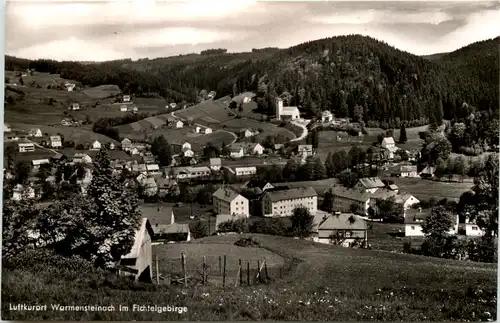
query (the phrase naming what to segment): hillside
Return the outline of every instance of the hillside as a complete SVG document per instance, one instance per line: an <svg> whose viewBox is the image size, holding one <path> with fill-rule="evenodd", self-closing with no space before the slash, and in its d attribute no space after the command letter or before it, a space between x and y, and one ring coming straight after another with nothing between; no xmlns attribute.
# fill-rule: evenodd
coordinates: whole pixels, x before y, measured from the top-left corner
<svg viewBox="0 0 500 323"><path fill-rule="evenodd" d="M478 58L466 68L459 68L460 64L445 64L401 51L372 38L356 35L350 35L323 39L309 42L286 49L266 52L232 53L205 55L194 54L140 61L125 60L86 65L73 62L33 61L29 65L43 71L60 71L61 76L93 86L105 84L116 84L126 93L141 95L161 94L169 101L197 101L201 90L216 90L218 97L247 90L257 92L259 106L269 115L273 115L274 95L284 96L286 104L298 105L305 114L316 115L319 111L329 109L338 117L346 116L365 121L370 127L399 128L400 120L409 120L411 127L463 116L468 112L461 108L464 101L483 110L496 108L498 100L497 86L484 81L483 73L470 73L476 66L482 70L498 70L498 59L490 59L477 45L448 54L442 57L464 57L457 60L466 62L472 51ZM498 40L488 40L480 46L493 46ZM6 66L14 66L13 58L7 57ZM486 72L489 80L494 72Z"/></svg>
<svg viewBox="0 0 500 323"><path fill-rule="evenodd" d="M90 268L81 262L71 262L53 257L36 257L16 265L17 269L4 268L2 274L2 318L6 320L31 320L36 319L71 320L256 320L292 320L381 321L450 321L459 320L484 321L496 319L496 266L492 264L471 263L369 250L338 247L274 236L254 235L264 250L261 254L285 260L281 279L277 271L270 271L269 275L273 281L269 284L234 287L235 275L229 275L226 288L198 285L185 289L171 285L158 286L127 283ZM127 305L131 309L133 304L167 306L187 306L187 313L164 312L117 311L111 312L56 311L38 312L8 311L8 303L17 303L19 299L28 304L95 305ZM223 251L241 236L228 235L208 237L186 245L192 249L201 243L200 250ZM189 268L193 268L193 262L199 262L202 254L191 253L188 257ZM237 257L245 257L243 253L230 255L228 267L232 268ZM153 253L157 254L162 251L154 246ZM179 262L166 265L180 267ZM220 277L209 276L209 282ZM258 251L249 251L250 257Z"/></svg>

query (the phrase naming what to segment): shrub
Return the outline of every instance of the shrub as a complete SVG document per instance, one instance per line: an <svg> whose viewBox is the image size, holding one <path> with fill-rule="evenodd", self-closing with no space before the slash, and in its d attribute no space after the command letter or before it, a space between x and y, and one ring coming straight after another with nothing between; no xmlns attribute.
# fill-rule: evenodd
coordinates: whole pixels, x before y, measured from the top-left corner
<svg viewBox="0 0 500 323"><path fill-rule="evenodd" d="M267 234L270 235L283 236L287 235L289 229L284 220L280 218L262 218L252 224L249 229L251 233Z"/></svg>
<svg viewBox="0 0 500 323"><path fill-rule="evenodd" d="M234 243L234 245L242 247L260 247L260 242L257 240L252 236L248 238L242 238L238 240Z"/></svg>
<svg viewBox="0 0 500 323"><path fill-rule="evenodd" d="M226 233L230 232L243 233L247 233L249 232L249 228L248 223L246 219L239 219L237 220L232 220L221 223L218 227L218 231Z"/></svg>

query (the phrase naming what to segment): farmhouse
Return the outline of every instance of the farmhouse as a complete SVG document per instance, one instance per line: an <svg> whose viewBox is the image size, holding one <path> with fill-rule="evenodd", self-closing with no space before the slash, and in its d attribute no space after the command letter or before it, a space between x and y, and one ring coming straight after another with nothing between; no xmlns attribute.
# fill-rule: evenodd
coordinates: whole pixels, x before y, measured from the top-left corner
<svg viewBox="0 0 500 323"><path fill-rule="evenodd" d="M50 144L52 148L57 148L62 147L62 142L61 137L57 135L58 136L50 136Z"/></svg>
<svg viewBox="0 0 500 323"><path fill-rule="evenodd" d="M71 126L73 125L73 121L71 119L65 118L61 120L61 125L64 126Z"/></svg>
<svg viewBox="0 0 500 323"><path fill-rule="evenodd" d="M322 113L321 120L323 123L327 123L332 121L333 119L333 114L329 111L323 111Z"/></svg>
<svg viewBox="0 0 500 323"><path fill-rule="evenodd" d="M88 164L92 163L92 159L88 154L84 153L75 153L72 159L73 163L83 163Z"/></svg>
<svg viewBox="0 0 500 323"><path fill-rule="evenodd" d="M161 176L156 176L155 179L158 189L158 193L159 197L163 197L167 195L174 196L178 196L180 193L180 189L178 184L175 180L171 180L167 178L165 178Z"/></svg>
<svg viewBox="0 0 500 323"><path fill-rule="evenodd" d="M169 107L170 105L170 109L171 107L172 109L177 107L177 104L175 103L170 103Z"/></svg>
<svg viewBox="0 0 500 323"><path fill-rule="evenodd" d="M246 155L262 155L264 151L264 148L258 143L234 143L230 145L230 151L231 157L238 158L240 158Z"/></svg>
<svg viewBox="0 0 500 323"><path fill-rule="evenodd" d="M421 208L417 209L409 209L406 213L404 222L405 224L405 236L424 236L424 233L422 231L422 225L424 221L430 214L430 210L423 210ZM458 214L452 216L452 227L447 234L454 235L458 233L458 227L459 223Z"/></svg>
<svg viewBox="0 0 500 323"><path fill-rule="evenodd" d="M43 135L42 131L38 128L33 128L29 130L29 135L27 136L34 137L42 137Z"/></svg>
<svg viewBox="0 0 500 323"><path fill-rule="evenodd" d="M210 169L213 171L219 171L221 169L222 165L221 158L210 158L209 163L210 161Z"/></svg>
<svg viewBox="0 0 500 323"><path fill-rule="evenodd" d="M331 193L332 199L332 210L340 212L352 212L355 210L362 214L368 214L368 210L370 206L370 194L365 192L361 192L355 189L348 189L344 187L337 186L333 186L326 190Z"/></svg>
<svg viewBox="0 0 500 323"><path fill-rule="evenodd" d="M283 101L280 97L276 97L275 101L276 109L276 119L281 120L295 120L300 118L300 113L298 108L296 107L288 107L290 106L284 107L283 105Z"/></svg>
<svg viewBox="0 0 500 323"><path fill-rule="evenodd" d="M345 247L350 247L354 245L358 245L367 246L367 236L368 226L365 220L352 213L338 213L332 215L328 214L319 214L314 218L313 241L328 244L334 242Z"/></svg>
<svg viewBox="0 0 500 323"><path fill-rule="evenodd" d="M74 111L80 110L80 104L78 103L74 102L70 104L69 110L73 110Z"/></svg>
<svg viewBox="0 0 500 323"><path fill-rule="evenodd" d="M242 158L245 154L244 155L244 150L242 146L241 145L237 145L233 144L229 147L230 153L230 157L237 158Z"/></svg>
<svg viewBox="0 0 500 323"><path fill-rule="evenodd" d="M212 129L207 127L205 127L201 129L201 133L204 134L210 134L212 133Z"/></svg>
<svg viewBox="0 0 500 323"><path fill-rule="evenodd" d="M258 131L255 130L250 128L246 128L248 129L244 129L240 130L240 137L246 138L254 136L258 134Z"/></svg>
<svg viewBox="0 0 500 323"><path fill-rule="evenodd" d="M65 83L65 85L67 89L67 91L72 92L76 86L75 84L71 83Z"/></svg>
<svg viewBox="0 0 500 323"><path fill-rule="evenodd" d="M407 165L402 165L396 166L396 168L391 171L391 175L393 176L402 177L412 177L410 178L418 177L417 166L415 165L409 165L405 164Z"/></svg>
<svg viewBox="0 0 500 323"><path fill-rule="evenodd" d="M172 207L162 205L155 209L148 207L140 207L141 213L146 215L150 221L154 232L154 240L175 241L191 241L191 235L188 223L184 224L176 223L174 213Z"/></svg>
<svg viewBox="0 0 500 323"><path fill-rule="evenodd" d="M7 133L12 131L12 130L9 124L5 123L4 124L4 133Z"/></svg>
<svg viewBox="0 0 500 323"><path fill-rule="evenodd" d="M161 172L158 164L145 164L146 170L148 174L154 175L161 174Z"/></svg>
<svg viewBox="0 0 500 323"><path fill-rule="evenodd" d="M127 112L128 111L128 107L125 105L121 105L120 107L120 111L123 112Z"/></svg>
<svg viewBox="0 0 500 323"><path fill-rule="evenodd" d="M249 218L249 200L233 190L229 188L221 188L213 193L213 203L214 211L218 214L242 215Z"/></svg>
<svg viewBox="0 0 500 323"><path fill-rule="evenodd" d="M152 280L152 241L154 234L151 224L147 218L142 218L141 224L138 230L135 231L134 243L130 252L122 257L119 262L119 275L126 276L132 276L137 282L137 280L149 282Z"/></svg>
<svg viewBox="0 0 500 323"><path fill-rule="evenodd" d="M317 193L313 188L309 187L310 188L296 188L284 190L266 190L262 199L262 214L267 217L274 216L280 217L291 216L295 208L301 206L306 207L312 215L315 215L317 211Z"/></svg>
<svg viewBox="0 0 500 323"><path fill-rule="evenodd" d="M430 166L428 165L421 171L420 176L420 177L425 178L432 178L434 176L435 170L436 168L434 166Z"/></svg>
<svg viewBox="0 0 500 323"><path fill-rule="evenodd" d="M394 159L394 154L399 148L395 146L395 142L393 138L394 137L386 137L382 139L381 147L387 150L389 159Z"/></svg>
<svg viewBox="0 0 500 323"><path fill-rule="evenodd" d="M121 142L122 150L126 151L130 150L132 145L132 141L130 139L126 138L124 138Z"/></svg>
<svg viewBox="0 0 500 323"><path fill-rule="evenodd" d="M33 143L27 142L22 142L24 143L19 143L18 146L19 152L31 152L35 151L35 147Z"/></svg>
<svg viewBox="0 0 500 323"><path fill-rule="evenodd" d="M298 145L297 149L298 155L299 155L304 159L306 159L308 157L313 155L313 149L312 145Z"/></svg>
<svg viewBox="0 0 500 323"><path fill-rule="evenodd" d="M11 199L15 201L19 201L27 199L34 199L35 197L35 190L30 186L26 187L20 184L18 184L14 187L13 191L13 195Z"/></svg>
<svg viewBox="0 0 500 323"><path fill-rule="evenodd" d="M131 96L129 95L123 95L123 102L127 103L131 102Z"/></svg>
<svg viewBox="0 0 500 323"><path fill-rule="evenodd" d="M39 169L41 165L50 164L50 160L48 159L35 159L31 161L31 165L32 164L34 170L38 170Z"/></svg>
<svg viewBox="0 0 500 323"><path fill-rule="evenodd" d="M400 194L395 197L395 203L402 205L403 209L404 212L412 206L416 204L420 203L420 202L417 198L412 195L408 193L403 193L405 194Z"/></svg>
<svg viewBox="0 0 500 323"><path fill-rule="evenodd" d="M256 167L254 166L250 166L252 167L236 167L234 168L234 172L236 176L246 176L255 175L257 171Z"/></svg>
<svg viewBox="0 0 500 323"><path fill-rule="evenodd" d="M210 91L207 97L210 99L212 99L216 96L216 92L214 91Z"/></svg>
<svg viewBox="0 0 500 323"><path fill-rule="evenodd" d="M196 126L195 129L195 133L200 133L202 128L200 126Z"/></svg>
<svg viewBox="0 0 500 323"><path fill-rule="evenodd" d="M192 150L189 148L183 148L183 156L186 157L194 157L194 153L193 150Z"/></svg>
<svg viewBox="0 0 500 323"><path fill-rule="evenodd" d="M180 120L178 120L174 122L173 125L174 128L183 128L184 123Z"/></svg>
<svg viewBox="0 0 500 323"><path fill-rule="evenodd" d="M141 185L142 184L144 190L144 194L147 196L153 196L157 194L158 190L158 188L156 182L153 177L147 177L142 181Z"/></svg>
<svg viewBox="0 0 500 323"><path fill-rule="evenodd" d="M93 150L100 150L102 146L100 142L96 140L92 143L91 148Z"/></svg>
<svg viewBox="0 0 500 323"><path fill-rule="evenodd" d="M263 180L253 179L244 184L243 187L244 188L259 188L262 192L268 189L273 189L274 187L271 183Z"/></svg>
<svg viewBox="0 0 500 323"><path fill-rule="evenodd" d="M360 178L354 188L355 189L361 192L371 193L375 193L378 189L386 187L385 186L385 184L377 177L369 177L365 178Z"/></svg>

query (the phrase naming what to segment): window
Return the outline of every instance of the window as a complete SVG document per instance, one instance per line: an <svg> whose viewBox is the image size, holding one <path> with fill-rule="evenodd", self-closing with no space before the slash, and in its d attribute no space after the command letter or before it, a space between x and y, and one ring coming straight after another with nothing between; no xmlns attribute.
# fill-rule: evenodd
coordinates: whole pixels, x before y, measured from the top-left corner
<svg viewBox="0 0 500 323"><path fill-rule="evenodd" d="M474 226L473 225L472 230L473 230L477 231L478 229L478 227Z"/></svg>
<svg viewBox="0 0 500 323"><path fill-rule="evenodd" d="M236 212L237 211L240 209L236 208Z"/></svg>
<svg viewBox="0 0 500 323"><path fill-rule="evenodd" d="M415 226L411 226L411 229L414 230L415 230Z"/></svg>

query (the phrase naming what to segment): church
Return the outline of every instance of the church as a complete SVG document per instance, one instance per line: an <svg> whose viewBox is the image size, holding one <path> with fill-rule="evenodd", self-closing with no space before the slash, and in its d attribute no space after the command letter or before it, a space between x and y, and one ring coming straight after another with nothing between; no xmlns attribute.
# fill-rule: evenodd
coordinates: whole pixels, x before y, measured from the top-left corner
<svg viewBox="0 0 500 323"><path fill-rule="evenodd" d="M300 113L298 108L293 106L294 107L290 106L284 107L283 105L283 101L280 97L276 97L275 101L276 111L276 118L279 120L295 120L300 118Z"/></svg>

